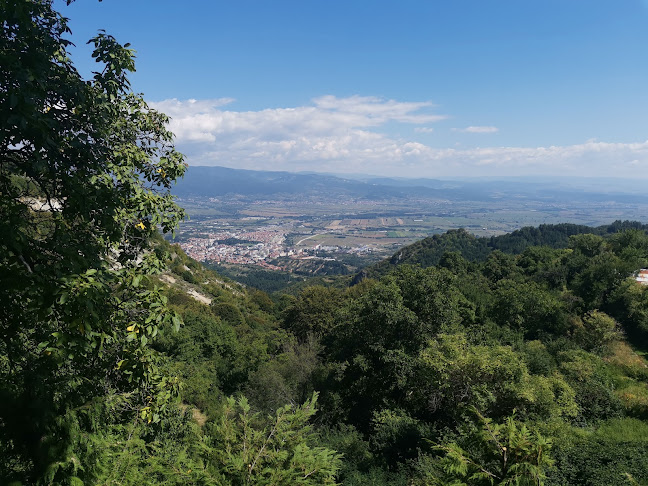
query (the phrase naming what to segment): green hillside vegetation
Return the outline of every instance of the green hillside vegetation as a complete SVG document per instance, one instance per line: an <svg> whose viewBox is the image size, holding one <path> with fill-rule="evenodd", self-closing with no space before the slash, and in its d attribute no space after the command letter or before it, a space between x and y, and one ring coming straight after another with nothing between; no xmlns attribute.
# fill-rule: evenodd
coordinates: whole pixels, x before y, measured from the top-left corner
<svg viewBox="0 0 648 486"><path fill-rule="evenodd" d="M579 234L590 234L605 236L631 229L648 230L648 225L633 221L615 221L614 223L597 227L592 227L568 223L558 224L545 224L538 227L524 227L509 234L489 237L475 237L463 229L451 230L439 235L434 235L400 249L390 258L371 266L362 272L362 276L368 275L372 277L382 276L399 264L407 264L418 265L425 267L439 264L446 252L459 252L463 258L473 262L483 261L495 250L510 254L520 254L527 248L531 246L546 246L552 248L567 248L570 237Z"/></svg>
<svg viewBox="0 0 648 486"><path fill-rule="evenodd" d="M346 289L317 286L304 289L298 296L270 295L230 282L187 257L180 248L156 238L157 249L170 255L169 270L148 285L163 288L170 308L183 317L184 324L178 333L164 326L154 342L164 375L178 377L181 390L156 424L116 420L117 401L83 413L77 426L85 438L71 449L80 464L92 463L76 475L90 484L294 484L314 468L303 484L323 484L334 479L343 484L510 484L630 484L627 474L639 481L648 475L648 362L633 349L645 343L648 330L648 288L635 283L630 274L648 259L648 236L636 229L606 239L596 235L575 235L566 250L532 246L518 256L472 264L455 253L443 259L446 265L424 268L404 265L379 280L368 280ZM258 455L263 466L249 474L248 467Z"/></svg>
<svg viewBox="0 0 648 486"><path fill-rule="evenodd" d="M252 413L271 417L286 404L308 403L317 392L319 401L311 445L339 456L337 480L343 484L449 484L456 479L469 484L506 484L510 482L556 484L629 484L627 474L638 480L647 477L648 420L648 362L634 350L647 342L648 288L635 283L630 275L648 259L648 238L643 231L631 230L606 238L590 234L572 236L566 249L530 247L520 255L503 258L497 253L482 263L470 263L455 252L447 254L442 265L426 268L404 265L379 280L368 280L347 289L318 286L306 288L297 297L274 295L240 287L193 262L177 247L170 248L177 281L167 289L171 306L184 317L185 325L178 333L164 332L154 346L169 359L169 370L183 381L181 411L203 444L232 402L228 396L243 396ZM186 294L190 287L213 300L207 305ZM180 279L190 268L193 285ZM504 456L514 462L502 469ZM191 448L187 443L183 452L191 458Z"/></svg>
<svg viewBox="0 0 648 486"><path fill-rule="evenodd" d="M349 287L307 286L294 295L270 294L238 284L200 265L157 233L171 231L184 215L168 192L185 167L164 126L167 120L131 91L125 74L133 70L133 51L102 32L93 42L99 67L91 81L82 80L67 56L66 22L46 0L0 2L5 31L0 40L1 141L0 176L0 386L0 484L14 485L481 485L601 485L648 484L648 363L644 356L648 333L648 288L633 280L634 272L648 265L648 238L644 226L622 223L614 229L524 230L501 248L464 256L474 239L459 231L446 235L438 262L403 262Z"/></svg>
<svg viewBox="0 0 648 486"><path fill-rule="evenodd" d="M213 264L205 263L205 265L218 273L244 285L269 293L276 292L295 295L307 287L317 285L334 286L342 288L348 286L354 276L344 267L345 272L341 274L336 271L341 265L330 265L337 262L325 262L306 260L303 265L299 262L295 265L290 265L296 269L296 273L292 269L284 270L271 270L262 268L256 265L241 265ZM332 268L333 272L327 272Z"/></svg>
<svg viewBox="0 0 648 486"><path fill-rule="evenodd" d="M399 475L403 484L444 484L456 479L471 484L504 484L503 472L491 469L503 460L502 439L498 456L484 441L486 422L513 437L526 427L525 447L541 447L554 458L551 466L527 451L521 457L534 457L532 466L543 469L547 484L625 484L625 472L642 479L648 477L644 464L648 437L645 429L648 369L645 359L631 349L645 346L648 328L645 316L648 288L633 281L632 272L646 264L648 239L642 230L630 230L605 238L590 233L569 237L568 248L529 247L517 257L494 251L484 262L470 263L456 251L446 253L438 266L423 268L403 264L379 280L367 280L343 293L321 288L306 290L288 310L283 324L303 341L311 332L320 337L325 372L316 387L321 393L322 422L334 428L351 427L365 440L374 462L343 473L343 484L367 484L374 470L387 463L385 485ZM485 471L501 476L475 477Z"/></svg>

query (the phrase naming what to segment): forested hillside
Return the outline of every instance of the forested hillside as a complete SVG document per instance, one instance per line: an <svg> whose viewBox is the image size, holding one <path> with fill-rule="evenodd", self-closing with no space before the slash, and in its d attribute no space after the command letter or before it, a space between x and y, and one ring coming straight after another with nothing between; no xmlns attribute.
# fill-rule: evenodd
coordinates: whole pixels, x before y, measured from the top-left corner
<svg viewBox="0 0 648 486"><path fill-rule="evenodd" d="M349 287L309 286L296 295L269 294L242 286L203 267L158 234L172 231L183 215L168 191L186 168L165 127L167 119L131 92L126 74L134 69L134 52L103 32L92 41L99 66L92 80L83 80L67 57L66 22L46 0L0 2L4 31L0 46L1 139L0 152L0 372L0 484L16 485L462 485L601 485L648 484L648 288L634 280L635 271L648 265L648 237L645 226L626 222L596 229L566 226L529 229L483 243L459 230L424 242L438 258L404 248L400 261Z"/></svg>
<svg viewBox="0 0 648 486"><path fill-rule="evenodd" d="M648 260L648 236L635 229L606 238L590 234L572 236L567 250L532 246L516 257L494 252L485 262L470 263L454 251L446 254L441 265L425 268L404 265L379 280L368 280L345 290L318 286L305 289L299 296L271 295L239 286L192 261L177 247L156 239L158 251L170 254L169 268L148 286L162 288L171 309L181 315L185 323L177 333L168 324L154 340L162 374L178 378L179 396L154 423L126 420L118 400L76 412L78 436L67 451L86 467L75 474L90 484L301 484L322 484L335 479L343 484L449 484L457 479L469 484L502 484L519 479L522 484L631 484L628 474L640 482L648 473L648 365L641 351L648 334L648 288L635 282L631 274ZM257 459L259 470L248 468Z"/></svg>
<svg viewBox="0 0 648 486"><path fill-rule="evenodd" d="M399 264L411 264L425 267L439 264L446 251L457 251L466 259L473 262L485 260L492 251L497 250L505 253L514 254L522 253L525 249L531 246L546 246L552 248L567 248L570 236L587 233L602 236L608 236L612 234L631 229L648 230L648 225L633 221L615 221L614 223L593 228L588 226L567 223L559 224L547 224L536 227L524 227L511 233L498 236L486 237L476 237L463 229L452 230L442 234L429 237L400 249L389 259L384 260L370 267L362 272L362 276L367 275L375 277L385 274Z"/></svg>
<svg viewBox="0 0 648 486"><path fill-rule="evenodd" d="M632 349L645 347L648 328L646 317L648 289L630 278L635 270L646 264L648 240L644 231L630 230L605 238L591 234L572 235L567 248L529 247L517 257L493 251L484 262L470 263L456 251L446 252L439 265L424 269L404 264L378 281L369 279L343 293L321 288L308 290L286 311L284 325L303 341L312 333L320 337L325 374L318 376L324 424L360 434L374 459L353 470L344 470L344 484L361 484L383 478L384 484L445 484L457 479L470 484L502 484L514 471L501 466L514 456L524 464L514 469L529 478L543 469L547 484L624 484L626 473L646 478L648 373L644 357ZM513 443L524 449L511 455Z"/></svg>
<svg viewBox="0 0 648 486"><path fill-rule="evenodd" d="M168 358L171 371L183 380L182 406L195 435L180 448L206 482L218 469L218 435L229 412L228 395L244 396L251 409L271 418L285 404L308 403L314 392L319 393L319 409L309 447L320 447L339 468L337 479L344 484L446 484L458 479L470 484L500 484L516 478L531 484L545 476L544 484L630 484L626 473L638 480L646 477L648 433L648 367L641 350L648 334L648 289L633 281L632 272L647 263L648 238L643 231L631 230L606 238L590 234L572 236L566 249L530 247L517 257L495 252L482 263L470 263L455 251L447 252L441 265L423 269L405 265L379 280L368 280L346 290L318 286L305 289L297 298L248 291L222 279L191 261L176 247L171 249L175 282L167 289L171 306L184 317L185 325L179 333L165 332L154 346ZM209 306L186 294L192 288L211 299ZM212 456L197 452L195 441L210 442ZM143 444L137 453L143 455L139 467L152 459ZM267 457L271 468L285 467ZM268 434L274 418L264 424ZM343 454L338 463L332 451ZM159 448L170 438L160 437Z"/></svg>

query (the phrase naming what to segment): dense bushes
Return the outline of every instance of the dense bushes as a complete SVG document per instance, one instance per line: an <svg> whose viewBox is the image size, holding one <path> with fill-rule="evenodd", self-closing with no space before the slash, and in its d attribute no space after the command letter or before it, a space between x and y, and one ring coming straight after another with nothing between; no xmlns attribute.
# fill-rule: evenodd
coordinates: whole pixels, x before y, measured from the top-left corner
<svg viewBox="0 0 648 486"><path fill-rule="evenodd" d="M456 252L446 253L438 267L401 266L378 280L367 279L348 289L313 286L294 296L268 295L257 290L247 290L196 265L177 248L168 247L180 274L173 274L166 292L170 307L183 316L185 324L178 333L164 327L155 344L165 374L181 378L181 400L153 427L144 421L124 422L121 414L105 414L73 450L79 461L93 461L92 475L108 484L264 484L326 484L336 480L344 485L412 485L447 484L457 480L472 486L510 480L522 484L626 484L628 473L637 480L648 476L645 433L648 426L648 363L625 340L641 336L645 289L632 280L630 267L645 260L643 236L637 233L610 240L587 236L570 239L571 250L529 247L516 257L495 251L481 263L470 263ZM626 273L609 272L599 257L604 255ZM587 283L586 275L608 275L598 285ZM210 296L210 306L197 301L189 292ZM314 392L319 392L319 411L315 412ZM75 413L80 424L88 420L81 411ZM192 279L181 277L190 267Z"/></svg>

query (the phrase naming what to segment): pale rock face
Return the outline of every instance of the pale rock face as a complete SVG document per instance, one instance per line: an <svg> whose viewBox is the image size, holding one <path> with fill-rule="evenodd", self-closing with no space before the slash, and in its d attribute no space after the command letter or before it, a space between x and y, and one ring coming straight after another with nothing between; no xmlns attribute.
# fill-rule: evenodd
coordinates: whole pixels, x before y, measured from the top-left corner
<svg viewBox="0 0 648 486"><path fill-rule="evenodd" d="M211 303L212 299L209 298L193 289L189 289L188 291L187 289L187 294L193 298L207 305Z"/></svg>
<svg viewBox="0 0 648 486"><path fill-rule="evenodd" d="M163 275L160 275L160 279L169 284L174 284L176 283L176 279L173 276L165 274L161 274Z"/></svg>

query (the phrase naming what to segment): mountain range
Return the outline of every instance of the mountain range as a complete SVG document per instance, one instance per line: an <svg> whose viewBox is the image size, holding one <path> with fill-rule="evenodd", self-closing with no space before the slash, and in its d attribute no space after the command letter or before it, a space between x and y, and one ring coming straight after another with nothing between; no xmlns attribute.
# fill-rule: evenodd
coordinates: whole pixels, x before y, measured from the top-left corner
<svg viewBox="0 0 648 486"><path fill-rule="evenodd" d="M544 179L524 178L470 179L444 180L423 178L419 179L380 177L365 175L346 177L329 174L247 170L213 166L191 166L173 191L176 195L182 197L216 197L235 194L250 197L264 198L268 197L323 196L337 197L344 196L376 200L395 198L433 198L451 200L485 201L507 198L533 199L559 202L576 200L592 202L609 201L625 203L648 202L647 192L637 181L590 179Z"/></svg>

